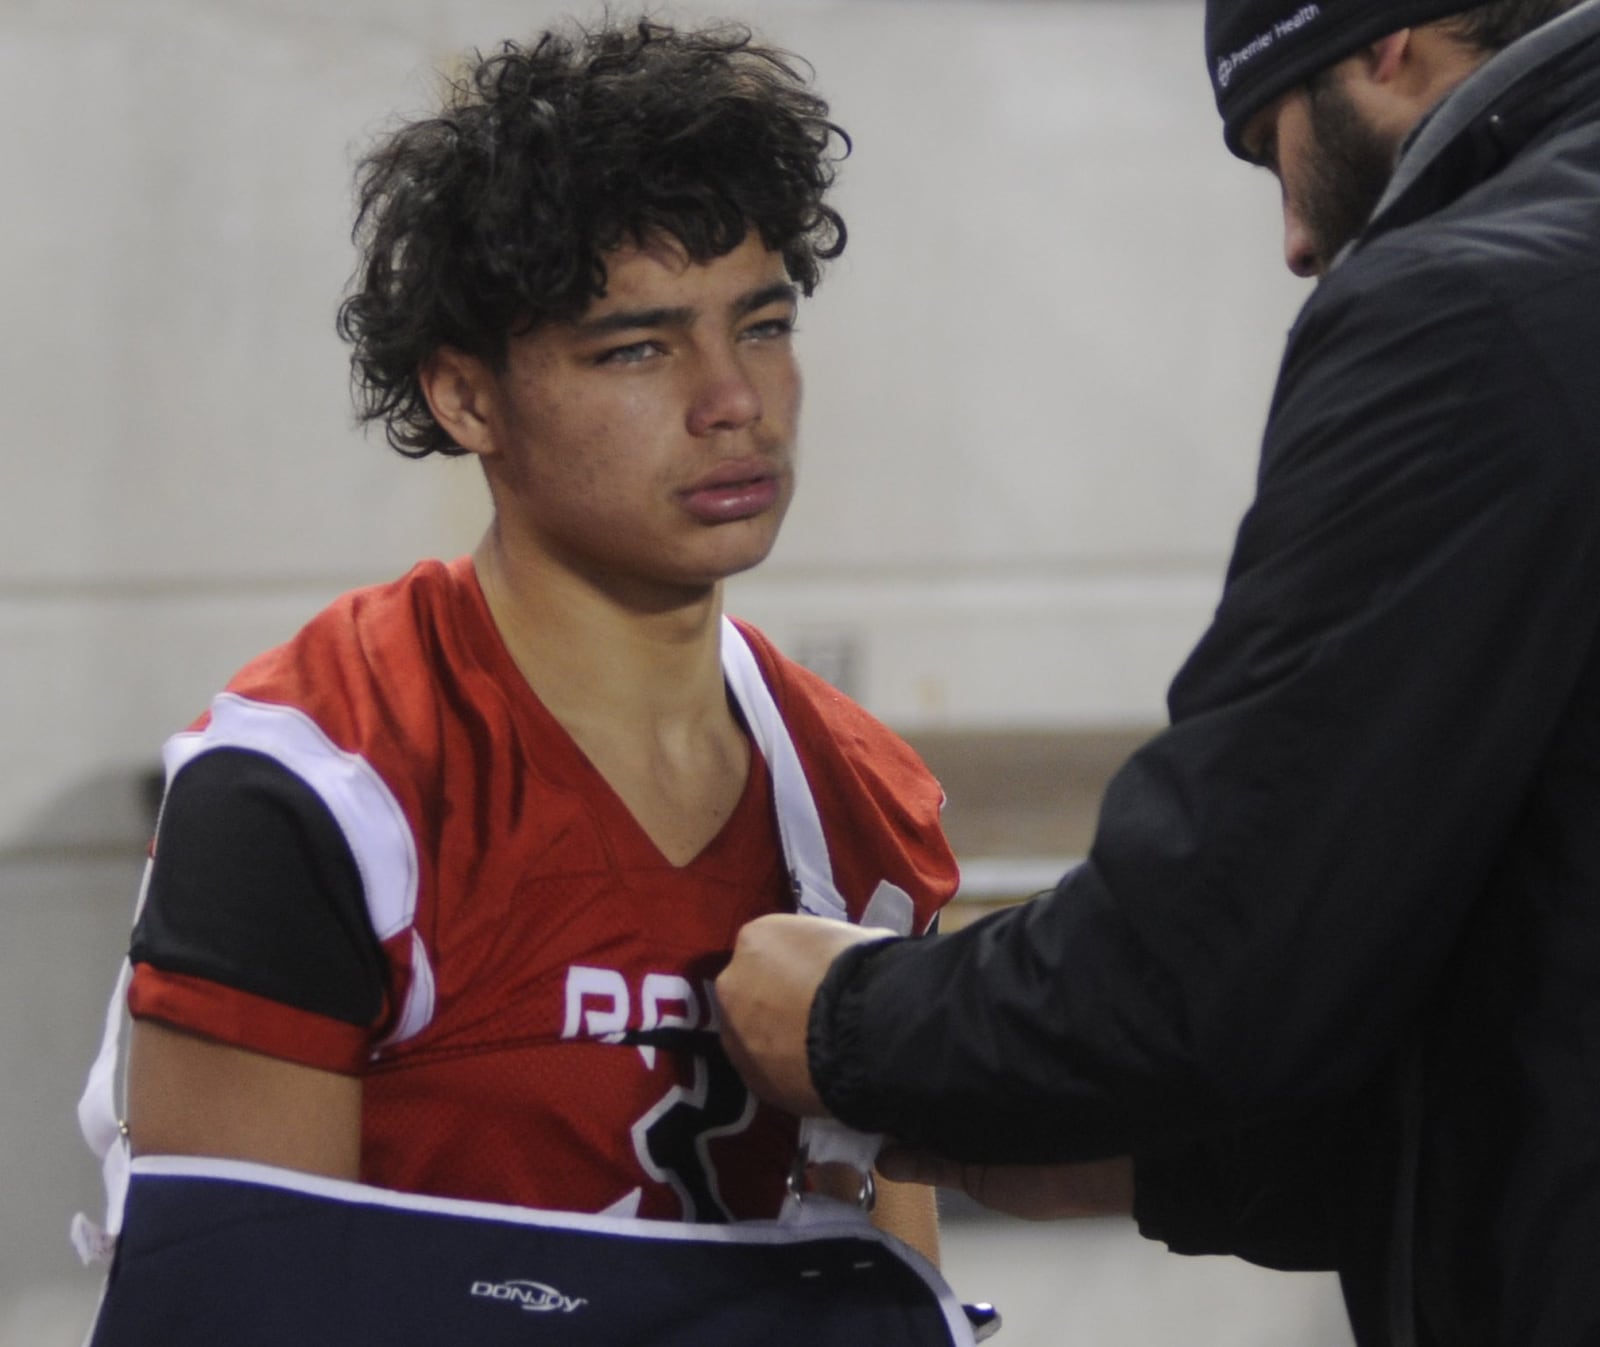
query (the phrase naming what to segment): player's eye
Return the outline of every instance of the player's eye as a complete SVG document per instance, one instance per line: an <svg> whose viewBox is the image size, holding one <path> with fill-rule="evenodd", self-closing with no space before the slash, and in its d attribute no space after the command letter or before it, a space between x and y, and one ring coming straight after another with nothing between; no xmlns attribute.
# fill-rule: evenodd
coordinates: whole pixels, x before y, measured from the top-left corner
<svg viewBox="0 0 1600 1347"><path fill-rule="evenodd" d="M795 319L791 314L756 321L741 331L741 338L749 340L765 340L780 339L791 335L796 329Z"/></svg>
<svg viewBox="0 0 1600 1347"><path fill-rule="evenodd" d="M643 363L662 353L662 348L657 341L645 340L608 348L600 353L593 359L596 365L631 365Z"/></svg>

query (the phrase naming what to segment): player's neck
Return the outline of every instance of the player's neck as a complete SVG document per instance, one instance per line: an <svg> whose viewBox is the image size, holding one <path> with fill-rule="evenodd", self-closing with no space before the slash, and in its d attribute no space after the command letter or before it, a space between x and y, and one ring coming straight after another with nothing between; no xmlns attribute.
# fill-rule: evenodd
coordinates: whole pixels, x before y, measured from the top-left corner
<svg viewBox="0 0 1600 1347"><path fill-rule="evenodd" d="M557 568L507 566L507 553L490 535L474 556L480 585L505 645L534 692L605 779L664 857L675 866L689 863L720 833L742 796L749 769L750 744L729 705L720 660L721 586L681 605L634 606Z"/></svg>
<svg viewBox="0 0 1600 1347"><path fill-rule="evenodd" d="M675 597L650 594L649 601L589 581L562 568L511 554L501 538L491 531L476 550L473 560L489 609L508 651L539 698L567 728L598 721L637 733L670 734L709 718L720 720L727 714L720 660L721 586Z"/></svg>

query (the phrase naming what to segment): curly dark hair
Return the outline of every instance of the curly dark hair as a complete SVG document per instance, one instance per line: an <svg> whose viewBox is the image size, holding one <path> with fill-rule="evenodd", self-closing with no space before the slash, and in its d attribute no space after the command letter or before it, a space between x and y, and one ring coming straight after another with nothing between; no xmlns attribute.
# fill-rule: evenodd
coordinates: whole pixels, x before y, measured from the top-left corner
<svg viewBox="0 0 1600 1347"><path fill-rule="evenodd" d="M738 248L751 228L784 259L789 277L808 296L847 240L843 219L823 200L851 143L789 53L758 45L744 26L721 26L686 32L643 18L629 24L546 32L528 46L508 41L489 57L473 52L469 71L452 83L439 115L400 126L362 159L357 171L357 269L338 314L338 332L352 344L352 382L360 422L384 421L389 444L407 457L463 453L434 420L419 384L418 368L439 346L450 345L504 369L509 337L547 322L574 319L605 291L606 255L622 245L670 236L698 263Z"/></svg>

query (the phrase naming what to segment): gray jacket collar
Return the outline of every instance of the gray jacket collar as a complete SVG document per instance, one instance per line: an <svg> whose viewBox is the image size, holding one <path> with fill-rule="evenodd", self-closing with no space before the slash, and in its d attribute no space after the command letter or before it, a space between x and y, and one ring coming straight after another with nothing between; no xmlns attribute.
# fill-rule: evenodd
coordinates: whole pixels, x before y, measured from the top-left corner
<svg viewBox="0 0 1600 1347"><path fill-rule="evenodd" d="M1589 0L1535 30L1496 54L1451 92L1427 115L1405 143L1392 178L1369 223L1369 230L1433 167L1454 141L1522 80L1585 41L1600 36L1600 0ZM1361 242L1360 238L1343 249L1333 264L1337 268Z"/></svg>

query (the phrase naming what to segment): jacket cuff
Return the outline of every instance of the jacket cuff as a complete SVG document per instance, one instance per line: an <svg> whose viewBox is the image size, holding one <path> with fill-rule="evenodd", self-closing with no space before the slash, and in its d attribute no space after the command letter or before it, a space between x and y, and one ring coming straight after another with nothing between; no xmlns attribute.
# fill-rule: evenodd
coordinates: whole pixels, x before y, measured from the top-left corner
<svg viewBox="0 0 1600 1347"><path fill-rule="evenodd" d="M872 1074L866 1065L867 1045L864 1029L868 980L863 971L873 958L887 948L901 942L895 937L847 947L832 963L818 989L809 1014L806 1043L808 1064L814 1087L832 1116L861 1131L886 1131L886 1123L873 1115Z"/></svg>
<svg viewBox="0 0 1600 1347"><path fill-rule="evenodd" d="M1136 1154L1134 1158L1135 1192L1133 1214L1142 1236L1165 1244L1176 1254L1207 1254L1232 1252L1220 1232L1222 1201L1212 1175L1197 1151L1184 1154Z"/></svg>

